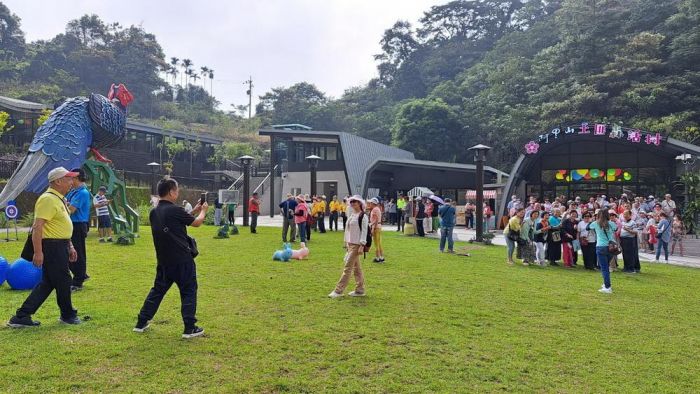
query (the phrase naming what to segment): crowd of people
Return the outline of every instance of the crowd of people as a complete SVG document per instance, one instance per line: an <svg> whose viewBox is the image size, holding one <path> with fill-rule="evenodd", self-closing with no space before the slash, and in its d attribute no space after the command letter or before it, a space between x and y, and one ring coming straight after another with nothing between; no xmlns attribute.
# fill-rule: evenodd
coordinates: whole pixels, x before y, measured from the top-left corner
<svg viewBox="0 0 700 394"><path fill-rule="evenodd" d="M622 194L619 199L602 195L584 201L578 196L572 201L559 196L552 201L547 198L541 201L531 196L526 204L514 194L507 206L508 215L504 216L504 232L507 248L507 264L514 264L514 254L525 265L537 264L557 266L561 264L568 269L577 265L580 253L584 268L590 270L600 270L604 278L603 292L611 292L609 273L621 268L625 273L640 273L639 251L655 252L655 262L659 262L663 250L664 261L668 262L669 255L677 251L683 256L683 242L686 232L678 207L669 193L659 200L653 196L629 198L627 194ZM617 252L618 247L621 252L621 262Z"/></svg>

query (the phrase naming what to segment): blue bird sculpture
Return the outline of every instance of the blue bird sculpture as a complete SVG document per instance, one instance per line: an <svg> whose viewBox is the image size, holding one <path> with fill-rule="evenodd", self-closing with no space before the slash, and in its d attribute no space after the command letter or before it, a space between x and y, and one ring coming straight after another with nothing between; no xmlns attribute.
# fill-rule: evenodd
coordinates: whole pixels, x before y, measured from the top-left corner
<svg viewBox="0 0 700 394"><path fill-rule="evenodd" d="M89 98L77 97L67 100L55 110L37 131L26 155L0 194L0 208L4 208L8 201L12 200L24 191L39 193L46 189L48 172L57 167L64 167L68 169L82 167L90 150L98 161L110 162L99 153L98 149L111 146L117 143L124 137L126 129L127 106L133 101L133 97L123 84L112 84L107 97L97 94L91 94Z"/></svg>

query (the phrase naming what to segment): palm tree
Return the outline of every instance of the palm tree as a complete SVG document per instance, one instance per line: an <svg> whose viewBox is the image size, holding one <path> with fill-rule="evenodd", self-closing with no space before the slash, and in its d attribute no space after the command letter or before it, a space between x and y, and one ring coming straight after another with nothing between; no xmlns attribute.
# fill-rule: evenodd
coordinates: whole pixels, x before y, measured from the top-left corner
<svg viewBox="0 0 700 394"><path fill-rule="evenodd" d="M171 57L170 59L170 63L172 67L171 72L173 75L173 87L175 87L176 83L177 73L178 75L177 67L180 63L179 62L180 59L176 57Z"/></svg>
<svg viewBox="0 0 700 394"><path fill-rule="evenodd" d="M196 85L198 79L200 79L200 76L198 75L194 72L193 73L192 71L191 76L193 80L193 85Z"/></svg>
<svg viewBox="0 0 700 394"><path fill-rule="evenodd" d="M189 59L183 59L181 63L181 65L185 71L185 74L189 76L188 69L191 73L190 67L194 66L193 65L193 62ZM183 81L183 86L186 86L184 82L184 78ZM189 83L189 77L187 80L187 83Z"/></svg>
<svg viewBox="0 0 700 394"><path fill-rule="evenodd" d="M200 66L200 73L202 77L203 85L205 88L204 78L206 78L208 74L209 70L210 69L206 66L202 66L201 68Z"/></svg>
<svg viewBox="0 0 700 394"><path fill-rule="evenodd" d="M213 96L213 85L214 71L213 69L209 69L208 77L210 80L210 96L214 97Z"/></svg>
<svg viewBox="0 0 700 394"><path fill-rule="evenodd" d="M192 75L192 70L190 68L186 68L184 73L187 77L187 86L191 85L190 84L190 79Z"/></svg>

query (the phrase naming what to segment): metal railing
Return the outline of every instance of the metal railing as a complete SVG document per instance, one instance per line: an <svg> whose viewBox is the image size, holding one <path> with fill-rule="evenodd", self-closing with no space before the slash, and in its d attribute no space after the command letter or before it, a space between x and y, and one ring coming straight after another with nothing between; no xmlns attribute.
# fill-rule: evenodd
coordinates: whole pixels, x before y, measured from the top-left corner
<svg viewBox="0 0 700 394"><path fill-rule="evenodd" d="M253 193L259 192L257 193L261 194L264 194L264 187L265 183L271 178L272 171L271 173L269 170L267 175L253 191ZM276 165L273 169L273 171L277 170L278 169L278 165Z"/></svg>
<svg viewBox="0 0 700 394"><path fill-rule="evenodd" d="M242 185L244 176L244 173L240 173L242 174L229 186L228 190L238 190L238 188Z"/></svg>

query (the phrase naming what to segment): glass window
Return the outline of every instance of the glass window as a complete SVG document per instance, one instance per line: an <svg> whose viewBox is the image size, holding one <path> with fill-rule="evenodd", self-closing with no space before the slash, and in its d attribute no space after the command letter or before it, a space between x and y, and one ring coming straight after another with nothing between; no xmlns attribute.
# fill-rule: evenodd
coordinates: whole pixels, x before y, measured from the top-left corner
<svg viewBox="0 0 700 394"><path fill-rule="evenodd" d="M334 161L338 160L338 156L337 153L338 151L337 146L327 146L325 149L325 160L329 160Z"/></svg>
<svg viewBox="0 0 700 394"><path fill-rule="evenodd" d="M302 143L295 143L294 146L294 161L297 162L304 162L306 156L304 156L304 144Z"/></svg>

